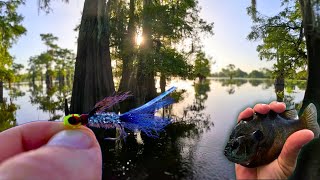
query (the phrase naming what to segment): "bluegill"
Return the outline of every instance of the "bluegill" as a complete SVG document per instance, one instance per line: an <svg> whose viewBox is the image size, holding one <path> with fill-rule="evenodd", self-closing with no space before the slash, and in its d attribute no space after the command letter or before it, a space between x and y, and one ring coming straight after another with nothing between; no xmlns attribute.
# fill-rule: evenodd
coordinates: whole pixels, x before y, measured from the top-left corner
<svg viewBox="0 0 320 180"><path fill-rule="evenodd" d="M312 130L316 138L319 136L320 130L317 120L317 111L314 104L309 104L299 119L296 110L289 110L279 114L272 111L264 115L257 113L253 115L252 120L248 121L241 120L234 128L231 133L229 140L225 148L224 153L228 160L246 167L253 168L270 163L278 157L287 138L293 133L299 130L306 129Z"/></svg>

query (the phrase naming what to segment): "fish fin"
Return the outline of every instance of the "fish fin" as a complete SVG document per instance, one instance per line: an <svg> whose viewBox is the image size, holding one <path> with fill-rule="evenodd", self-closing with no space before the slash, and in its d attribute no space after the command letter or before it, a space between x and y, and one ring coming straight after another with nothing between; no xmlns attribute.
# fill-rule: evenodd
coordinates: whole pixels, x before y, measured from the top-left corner
<svg viewBox="0 0 320 180"><path fill-rule="evenodd" d="M281 116L287 119L288 119L292 120L297 119L298 115L297 111L294 109L290 110L288 110L280 114Z"/></svg>
<svg viewBox="0 0 320 180"><path fill-rule="evenodd" d="M301 117L300 118L304 124L306 128L312 131L313 131L315 137L319 137L320 131L319 124L317 122L317 112L316 108L314 104L310 103L305 109Z"/></svg>

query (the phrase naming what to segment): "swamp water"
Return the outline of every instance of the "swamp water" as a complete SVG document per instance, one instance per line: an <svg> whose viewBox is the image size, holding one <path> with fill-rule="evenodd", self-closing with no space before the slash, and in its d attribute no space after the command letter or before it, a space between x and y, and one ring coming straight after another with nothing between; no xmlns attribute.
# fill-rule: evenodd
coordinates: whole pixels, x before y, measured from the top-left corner
<svg viewBox="0 0 320 180"><path fill-rule="evenodd" d="M172 95L178 102L164 111L160 111L158 115L171 116L175 122L171 125L160 135L159 139L150 139L141 135L142 141L138 133L134 135L129 135L126 142L117 142L103 141L104 131L100 129L94 130L102 148L103 158L103 179L235 179L234 164L228 161L223 154L223 150L231 130L235 123L239 112L249 106L253 106L257 103L268 103L274 100L283 98L289 107L298 107L303 99L305 82L300 81L292 83L287 83L284 92L277 95L272 81L238 79L234 80L220 79L209 79L205 82L173 80L167 86L178 86L177 92ZM0 131L16 125L32 121L63 119L64 97L70 98L71 90L68 86L62 87L58 85L49 90L43 85L36 85L20 84L4 90L5 104L0 105Z"/></svg>

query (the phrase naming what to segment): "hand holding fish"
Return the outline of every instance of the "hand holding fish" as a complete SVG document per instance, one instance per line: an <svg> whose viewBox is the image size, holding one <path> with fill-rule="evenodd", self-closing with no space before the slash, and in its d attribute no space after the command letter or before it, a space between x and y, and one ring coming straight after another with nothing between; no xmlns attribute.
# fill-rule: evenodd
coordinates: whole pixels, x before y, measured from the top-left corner
<svg viewBox="0 0 320 180"><path fill-rule="evenodd" d="M237 179L286 179L291 176L295 168L298 155L302 146L311 141L314 137L314 133L310 130L306 129L302 129L292 133L286 140L278 158L267 164L259 166L260 167L250 168L237 164L235 165ZM269 112L282 113L284 112L286 107L284 103L273 102L268 105L264 104L258 104L253 108L248 108L239 114L238 121L244 121L244 123L249 122L250 120L254 121L257 119L253 119L254 113L265 115L269 113ZM256 133L254 136L259 139L263 138L263 133ZM254 146L251 147L254 149Z"/></svg>

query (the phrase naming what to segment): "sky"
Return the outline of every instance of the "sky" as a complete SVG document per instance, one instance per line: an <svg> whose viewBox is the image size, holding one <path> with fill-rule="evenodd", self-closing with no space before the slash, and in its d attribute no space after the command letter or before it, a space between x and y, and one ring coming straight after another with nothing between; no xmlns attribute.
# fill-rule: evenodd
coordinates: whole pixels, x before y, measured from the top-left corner
<svg viewBox="0 0 320 180"><path fill-rule="evenodd" d="M264 67L271 68L274 62L268 62L260 60L256 51L256 46L260 43L248 41L245 37L249 34L252 23L250 18L246 13L246 9L250 4L252 0L199 0L199 5L202 7L200 16L208 22L214 22L214 35L203 38L204 51L216 62L212 67L212 72L217 72L229 64L233 64L238 68L243 70L249 72L255 69L257 70ZM38 1L30 0L25 5L20 7L18 10L24 17L23 25L27 28L27 33L20 38L10 51L15 58L15 62L23 64L27 66L28 59L32 56L37 55L46 50L46 48L40 38L40 33L51 33L59 38L57 43L60 47L72 49L76 52L77 46L77 33L73 30L80 22L84 0L72 0L67 4L63 3L59 0L52 1L52 11L49 15L38 11ZM279 11L280 7L280 0L269 0L267 1L258 1L257 6L258 10L267 15L272 15Z"/></svg>

